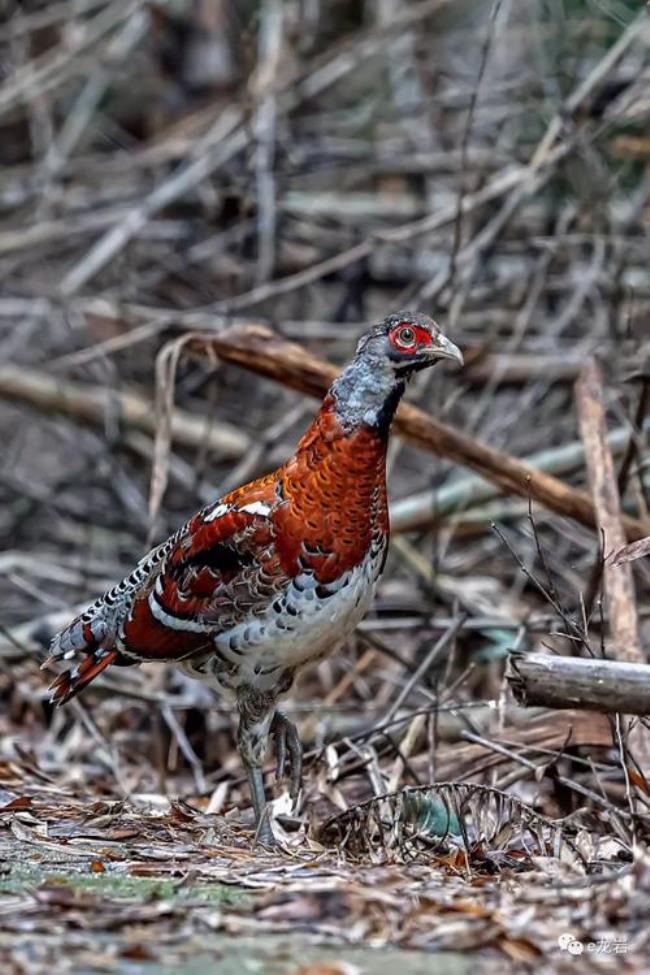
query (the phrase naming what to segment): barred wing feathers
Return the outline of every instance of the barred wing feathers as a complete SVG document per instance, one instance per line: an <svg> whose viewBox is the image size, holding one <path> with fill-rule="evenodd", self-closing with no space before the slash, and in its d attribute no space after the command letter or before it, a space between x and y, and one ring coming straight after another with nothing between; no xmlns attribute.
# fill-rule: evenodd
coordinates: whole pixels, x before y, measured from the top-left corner
<svg viewBox="0 0 650 975"><path fill-rule="evenodd" d="M286 578L280 567L274 544L271 514L277 500L271 483L257 482L255 491L240 489L198 512L186 525L142 559L131 574L107 592L54 637L47 663L83 655L81 662L56 678L51 687L53 703L63 703L79 692L110 664L131 664L148 661L180 660L211 648L214 636L240 623L257 610L263 611Z"/></svg>

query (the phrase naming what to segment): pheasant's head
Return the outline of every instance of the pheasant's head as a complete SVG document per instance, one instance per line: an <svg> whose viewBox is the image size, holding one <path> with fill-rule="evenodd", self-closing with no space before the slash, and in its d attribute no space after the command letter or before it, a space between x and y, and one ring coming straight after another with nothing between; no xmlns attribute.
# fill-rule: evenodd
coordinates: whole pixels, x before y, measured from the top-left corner
<svg viewBox="0 0 650 975"><path fill-rule="evenodd" d="M455 344L445 337L434 320L423 314L407 312L397 312L389 316L362 336L357 347L357 357L387 363L397 376L407 380L413 372L429 367L441 359L450 359L463 366L463 357L461 351Z"/></svg>
<svg viewBox="0 0 650 975"><path fill-rule="evenodd" d="M390 315L363 335L358 343L354 359L334 383L331 391L334 398L336 413L345 431L363 424L380 428L387 433L390 422L408 379L415 372L433 365L441 359L450 359L462 366L464 357L458 347L443 335L437 324L426 315L408 312L399 312Z"/></svg>

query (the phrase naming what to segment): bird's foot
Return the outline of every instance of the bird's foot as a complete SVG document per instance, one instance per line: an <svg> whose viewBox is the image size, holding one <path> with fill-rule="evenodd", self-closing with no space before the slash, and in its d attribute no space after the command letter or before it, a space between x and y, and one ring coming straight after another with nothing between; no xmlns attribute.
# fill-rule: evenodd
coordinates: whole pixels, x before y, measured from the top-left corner
<svg viewBox="0 0 650 975"><path fill-rule="evenodd" d="M255 843L272 850L276 850L281 846L274 834L269 820L267 807L264 812L260 821L257 826L255 834Z"/></svg>
<svg viewBox="0 0 650 975"><path fill-rule="evenodd" d="M265 847L272 848L277 848L278 842L274 835L269 818L269 810L265 798L262 769L258 767L248 767L247 772L256 822L255 842Z"/></svg>
<svg viewBox="0 0 650 975"><path fill-rule="evenodd" d="M285 776L285 769L288 755L290 770L290 796L295 802L299 796L302 779L302 746L295 726L282 711L276 710L273 719L271 727L271 734L275 736L277 757L276 772L276 780L281 781Z"/></svg>

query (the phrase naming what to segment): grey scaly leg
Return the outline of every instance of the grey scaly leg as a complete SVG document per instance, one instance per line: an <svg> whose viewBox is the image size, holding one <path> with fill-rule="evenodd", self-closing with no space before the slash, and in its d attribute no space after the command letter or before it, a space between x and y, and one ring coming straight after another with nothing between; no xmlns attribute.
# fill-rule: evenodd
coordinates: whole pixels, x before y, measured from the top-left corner
<svg viewBox="0 0 650 975"><path fill-rule="evenodd" d="M273 847L277 845L277 841L274 836L269 821L265 795L262 769L258 767L247 767L247 774L256 820L256 832L255 837L257 842L264 846Z"/></svg>
<svg viewBox="0 0 650 975"><path fill-rule="evenodd" d="M269 733L274 714L275 699L247 685L238 689L237 702L240 718L237 738L239 751L247 773L257 827L256 838L259 843L268 846L277 845L268 818L263 778L263 766L267 749Z"/></svg>

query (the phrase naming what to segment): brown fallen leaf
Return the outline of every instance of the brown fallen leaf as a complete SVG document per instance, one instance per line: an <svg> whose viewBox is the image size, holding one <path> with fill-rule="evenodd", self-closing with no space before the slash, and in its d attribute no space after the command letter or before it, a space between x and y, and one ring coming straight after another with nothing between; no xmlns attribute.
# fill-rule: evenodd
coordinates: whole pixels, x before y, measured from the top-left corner
<svg viewBox="0 0 650 975"><path fill-rule="evenodd" d="M23 796L19 796L0 807L0 814L2 813L27 810L31 807L32 801L29 797Z"/></svg>
<svg viewBox="0 0 650 975"><path fill-rule="evenodd" d="M533 962L543 954L541 950L534 944L530 941L524 938L512 938L504 934L499 940L499 946L504 953L515 962L524 964Z"/></svg>
<svg viewBox="0 0 650 975"><path fill-rule="evenodd" d="M141 945L134 945L124 948L120 953L120 957L133 961L152 961L156 959L153 954L145 947Z"/></svg>
<svg viewBox="0 0 650 975"><path fill-rule="evenodd" d="M636 770L628 766L627 767L627 771L630 779L633 784L646 795L650 795L650 786L646 778Z"/></svg>

